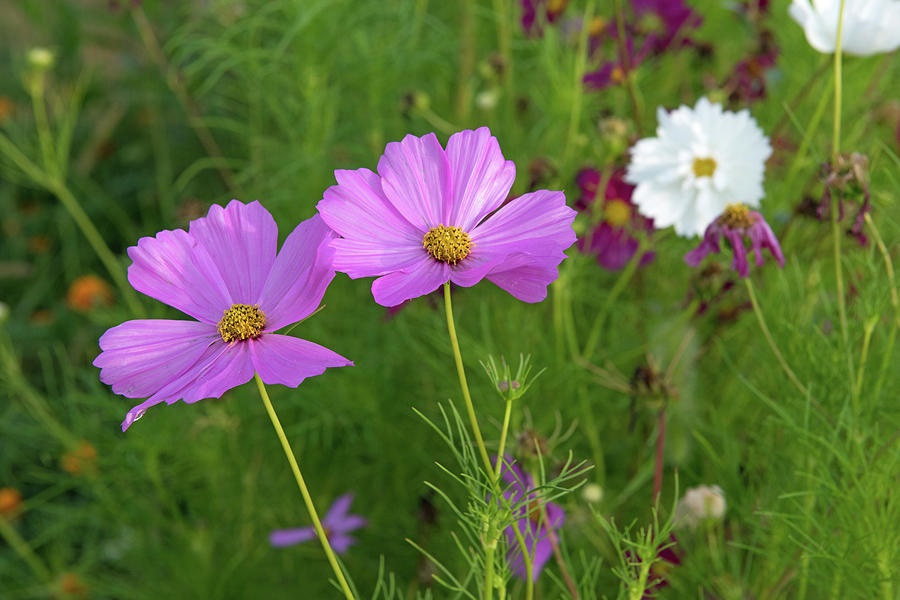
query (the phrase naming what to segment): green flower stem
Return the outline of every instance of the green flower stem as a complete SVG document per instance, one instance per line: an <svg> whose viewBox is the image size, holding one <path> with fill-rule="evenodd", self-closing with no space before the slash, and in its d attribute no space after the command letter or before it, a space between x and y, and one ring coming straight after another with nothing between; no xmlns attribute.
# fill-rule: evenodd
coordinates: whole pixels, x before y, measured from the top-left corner
<svg viewBox="0 0 900 600"><path fill-rule="evenodd" d="M864 218L871 231L877 247L883 257L890 287L890 294L891 302L895 312L894 324L890 329L887 347L883 354L881 370L872 396L873 401L877 402L887 373L890 369L891 359L898 329L900 329L900 296L898 292L891 256L871 216L867 213Z"/></svg>
<svg viewBox="0 0 900 600"><path fill-rule="evenodd" d="M0 516L0 535L16 552L29 566L36 575L47 581L52 581L52 575L27 542L10 524L3 516Z"/></svg>
<svg viewBox="0 0 900 600"><path fill-rule="evenodd" d="M575 148L575 140L579 130L579 124L581 120L584 83L583 79L586 69L586 63L588 56L587 48L588 26L583 26L579 36L572 79L573 89L566 143L563 155L563 165L571 164L572 154ZM588 2L584 14L583 21L586 25L590 23L593 13L593 2Z"/></svg>
<svg viewBox="0 0 900 600"><path fill-rule="evenodd" d="M806 399L810 397L808 389L802 384L785 360L782 354L778 348L768 328L759 304L755 294L754 288L750 277L743 278L746 285L751 303L761 329L772 351L786 375Z"/></svg>
<svg viewBox="0 0 900 600"><path fill-rule="evenodd" d="M315 508L311 497L302 475L297 461L277 415L269 397L263 382L257 372L254 376L261 397L294 475L308 512L313 522L314 529L341 588L347 600L355 600L355 596L351 591L328 540Z"/></svg>
<svg viewBox="0 0 900 600"><path fill-rule="evenodd" d="M32 101L32 106L45 170L55 176L58 172L58 166L56 162L49 122L44 99L44 89L45 85L44 74L40 73L32 77L28 86L28 91Z"/></svg>
<svg viewBox="0 0 900 600"><path fill-rule="evenodd" d="M855 371L849 341L848 325L841 260L841 233L839 223L839 215L838 202L831 200L831 214L837 296L843 348L847 361L848 372L854 410L858 409L858 397L853 384ZM837 167L840 151L841 121L842 93L842 54L841 50L844 7L844 0L841 0L836 38L834 57L834 111L832 145L832 167Z"/></svg>
<svg viewBox="0 0 900 600"><path fill-rule="evenodd" d="M490 461L474 409L465 373L455 327L452 306L450 283L448 282L443 285L447 325L458 376L466 406L467 412L480 454L488 474L492 476L494 487L496 487L496 477L493 477L494 468Z"/></svg>
<svg viewBox="0 0 900 600"><path fill-rule="evenodd" d="M477 445L488 474L495 494L500 495L500 489L498 483L499 475L495 475L495 467L491 464L475 413L467 382L456 332L452 309L450 286L449 282L444 284L444 294L448 331L454 356L458 376L466 405L468 417L475 436ZM512 527L523 559L526 571L526 600L531 600L533 596L532 563L532 555L528 550L524 537L516 526ZM502 459L502 452L498 457L498 461Z"/></svg>
<svg viewBox="0 0 900 600"><path fill-rule="evenodd" d="M596 316L586 343L582 356L586 360L590 360L599 341L607 317L618 297L629 283L635 273L647 246L646 240L642 237L636 250L610 291L605 302Z"/></svg>
<svg viewBox="0 0 900 600"><path fill-rule="evenodd" d="M460 123L465 123L468 117L472 93L472 79L475 65L476 45L475 20L476 4L474 0L463 0L461 10L459 68L455 113L456 118Z"/></svg>
<svg viewBox="0 0 900 600"><path fill-rule="evenodd" d="M494 554L497 543L497 539L495 538L485 543L485 572L484 591L483 600L491 600L493 595L494 565Z"/></svg>
<svg viewBox="0 0 900 600"><path fill-rule="evenodd" d="M501 473L506 442L509 426L511 413L512 401L508 399L506 403L504 418L502 426L497 458L494 473L494 480L499 481Z"/></svg>
<svg viewBox="0 0 900 600"><path fill-rule="evenodd" d="M622 0L615 0L614 4L618 34L617 39L619 58L622 66L623 78L632 108L636 131L639 137L644 137L642 123L640 107L635 84L631 75L632 72L628 50L626 41L624 12L622 2Z"/></svg>

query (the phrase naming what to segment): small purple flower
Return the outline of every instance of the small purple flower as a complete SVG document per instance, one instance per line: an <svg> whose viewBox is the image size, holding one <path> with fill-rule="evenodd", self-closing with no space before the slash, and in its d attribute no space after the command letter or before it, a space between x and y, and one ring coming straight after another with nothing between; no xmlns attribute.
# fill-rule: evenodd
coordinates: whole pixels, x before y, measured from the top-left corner
<svg viewBox="0 0 900 600"><path fill-rule="evenodd" d="M697 267L710 252L720 253L719 237L723 236L728 240L733 250L732 268L738 272L741 277L747 277L749 273L749 264L747 258L747 251L743 239L745 235L750 238L752 251L756 253L756 266L763 266L762 249L767 248L775 258L779 266L783 268L785 259L776 237L762 215L758 212L749 210L744 204L731 204L726 207L725 212L709 225L699 246L685 255L684 261L691 266Z"/></svg>
<svg viewBox="0 0 900 600"><path fill-rule="evenodd" d="M663 548L657 552L657 560L650 566L650 572L647 583L647 587L642 595L642 599L656 598L656 592L669 585L668 578L671 571L675 566L681 565L681 559L675 551L677 544L677 539L673 534L669 534L669 543ZM628 550L624 551L627 559L631 560L636 568L642 561L640 557Z"/></svg>
<svg viewBox="0 0 900 600"><path fill-rule="evenodd" d="M334 551L339 554L343 554L357 541L349 533L367 525L367 520L359 515L347 514L354 497L352 493L346 493L335 500L322 522L325 535ZM305 542L317 538L314 526L309 526L303 528L275 530L270 533L270 544L275 547L285 547Z"/></svg>
<svg viewBox="0 0 900 600"><path fill-rule="evenodd" d="M556 536L555 531L563 525L565 514L561 506L552 502L542 503L537 492L528 492L533 488L534 482L531 476L523 471L511 458L505 457L501 477L510 486L503 494L512 506L522 502L516 510L517 522L504 530L508 548L507 561L513 574L522 579L526 578L525 567L513 527L517 527L524 538L528 551L532 556L532 580L537 581L539 574L553 553L553 544L549 536Z"/></svg>
<svg viewBox="0 0 900 600"><path fill-rule="evenodd" d="M568 0L520 0L522 12L520 21L523 29L527 35L539 35L544 19L548 23L552 23L556 21L566 8L568 4Z"/></svg>
<svg viewBox="0 0 900 600"><path fill-rule="evenodd" d="M600 207L603 215L603 221L578 240L578 247L582 252L595 255L602 268L613 271L623 268L632 257L639 247L639 241L630 233L637 230L653 231L653 221L640 215L631 201L634 186L624 181L622 171L616 171L608 180ZM594 169L582 169L575 179L582 192L576 206L586 208L596 204L597 189L602 175ZM655 256L654 252L646 252L641 258L639 267L651 263Z"/></svg>
<svg viewBox="0 0 900 600"><path fill-rule="evenodd" d="M576 212L567 206L563 192L542 190L526 193L504 204L515 177L515 164L504 159L497 141L486 127L453 133L444 150L433 133L420 137L408 135L400 142L389 142L375 172L366 169L334 171L338 184L327 189L317 208L325 222L342 237L333 241L335 269L353 278L378 276L371 288L377 303L389 307L432 292L448 281L467 288L486 278L524 302L539 302L547 296L547 286L558 277L557 265L565 258L564 251L576 241L572 225Z"/></svg>
<svg viewBox="0 0 900 600"><path fill-rule="evenodd" d="M128 271L129 282L138 291L178 309L198 320L145 319L128 321L106 331L98 342L102 351L92 363L101 369L100 379L116 392L129 398L148 398L130 410L121 426L124 431L153 405L164 402L171 404L181 399L188 403L222 396L226 391L250 380L257 372L265 383L297 387L305 378L322 374L326 368L353 365L351 361L318 344L273 332L308 317L317 308L334 274L330 244L334 235L318 215L300 223L288 237L276 257L278 228L270 213L258 202L245 204L233 199L226 208L213 204L207 216L190 222L189 230L167 230L141 240L127 251L133 262Z"/></svg>

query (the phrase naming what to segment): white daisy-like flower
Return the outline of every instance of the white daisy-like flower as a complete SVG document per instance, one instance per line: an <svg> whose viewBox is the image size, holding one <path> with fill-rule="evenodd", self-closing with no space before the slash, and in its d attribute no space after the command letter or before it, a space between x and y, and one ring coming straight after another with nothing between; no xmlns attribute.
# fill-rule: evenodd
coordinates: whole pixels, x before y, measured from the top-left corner
<svg viewBox="0 0 900 600"><path fill-rule="evenodd" d="M696 487L687 489L684 496L679 500L675 510L674 518L677 525L694 528L702 521L707 519L719 520L723 518L727 506L723 490L717 485L710 486L706 485L701 485Z"/></svg>
<svg viewBox="0 0 900 600"><path fill-rule="evenodd" d="M762 184L765 162L772 152L768 140L747 110L736 112L724 111L720 105L701 98L694 108L682 106L668 114L661 106L657 112L658 123L656 137L642 139L633 146L625 180L637 186L631 198L641 214L653 219L655 228L673 226L677 234L686 237L699 235L731 204L743 204L757 208L764 192Z"/></svg>
<svg viewBox="0 0 900 600"><path fill-rule="evenodd" d="M844 0L842 32L842 52L859 56L890 52L900 47L900 2L893 0ZM807 40L814 49L824 53L833 53L835 49L837 31L841 0L793 0L788 13L804 30Z"/></svg>

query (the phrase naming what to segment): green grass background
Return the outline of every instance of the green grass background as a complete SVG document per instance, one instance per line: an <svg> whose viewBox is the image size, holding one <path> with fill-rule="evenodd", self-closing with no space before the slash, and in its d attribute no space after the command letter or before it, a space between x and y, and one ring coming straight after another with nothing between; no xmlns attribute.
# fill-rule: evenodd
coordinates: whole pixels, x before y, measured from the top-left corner
<svg viewBox="0 0 900 600"><path fill-rule="evenodd" d="M456 129L488 125L519 172L513 193L527 192L531 161L545 158L553 168L538 186L564 190L574 202L576 170L620 159L597 131L604 116L633 120L625 88L586 93L580 84L580 52L559 27L527 39L518 26L518 2L479 2L310 0L145 2L143 9L160 41L170 72L153 61L128 10L110 11L105 2L19 0L0 6L0 93L15 103L2 131L35 161L40 152L25 87L27 49L38 44L55 50L56 64L48 74L48 105L56 117L71 108L76 84L82 89L66 181L125 268L125 248L161 229L185 227L193 206L258 199L276 216L282 240L298 221L310 216L337 168L375 167L386 142L435 130L442 142ZM763 338L740 284L700 318L686 313L693 295L714 293L681 259L693 242L658 234L655 261L636 275L613 305L594 362L613 365L627 377L649 357L664 370L685 336L692 336L673 383L678 395L670 404L663 506L671 506L676 469L680 487L718 483L729 501L724 523L678 537L683 558L662 598L890 598L900 592L900 499L897 494L900 377L892 350L896 324L882 255L845 237L841 256L848 293L850 349L862 374L858 405L853 404L839 328L830 224L793 214L804 195L820 196L819 165L830 156L831 100L817 126L810 128L818 102L831 93L830 71L814 80L806 98L790 103L827 59L810 48L782 2L773 2L770 26L781 51L764 100L751 111L767 134L783 119L784 148L767 171L763 211L781 238L788 264L779 271L771 261L752 275L769 326L788 362L829 417L825 419L790 385ZM64 296L73 279L87 273L109 276L58 200L4 160L0 164L0 298L12 312L0 330L0 486L16 487L25 498L23 513L10 523L46 567L46 576L33 572L11 546L0 541L0 598L54 597L61 573L78 573L93 598L328 598L330 569L316 544L273 550L266 541L270 529L306 525L309 521L255 389L247 384L216 400L154 408L123 436L118 425L132 402L112 394L91 365L102 331L134 316L123 302L85 314L69 309ZM356 493L353 509L370 520L344 561L366 598L379 578L379 559L396 575L400 596L428 593L422 556L404 540L410 538L460 573L464 564L450 535L459 525L436 497L437 523L424 523L419 515L428 480L464 502L461 492L433 463L453 464L451 453L410 407L436 418L438 402L460 399L440 302L423 297L391 317L370 298L369 282L338 275L325 297L326 309L293 332L353 359L357 365L308 380L298 389L269 389L321 511L348 489ZM503 408L477 364L489 355L532 354L535 366L548 368L514 412L513 436L529 426L546 436L574 425L574 433L551 446L550 465L572 454L595 464L587 479L602 486L605 498L593 509L620 522L649 523L656 420L653 408L602 386L568 352L570 330L581 344L618 277L572 249L547 302L523 304L486 282L453 295L461 344L485 436L496 446ZM899 62L891 55L845 59L842 149L869 156L874 220L897 263ZM705 23L693 36L713 47L708 57L689 49L650 60L635 74L644 126L652 133L656 107L692 104L753 48L752 30L727 1L692 0ZM568 515L563 540L577 578L592 559L604 562L580 584L612 599L620 593L610 544L578 491L562 500ZM98 449L97 475L72 476L59 467L67 445L84 438ZM509 38L512 75L506 85L493 81L488 64ZM538 584L538 598L556 598L565 593L551 564ZM613 2L572 2L565 14L571 18L586 10L612 18ZM191 125L208 127L223 153L212 160ZM175 311L144 297L140 303L150 317L179 318ZM499 97L494 109L478 108L474 95L495 88ZM166 75L191 98L193 117L180 104ZM47 235L51 249L36 253L28 240ZM867 323L872 324L866 362L859 360ZM33 410L44 403L62 431ZM233 173L233 186L223 183L218 166ZM436 598L455 596L435 585Z"/></svg>

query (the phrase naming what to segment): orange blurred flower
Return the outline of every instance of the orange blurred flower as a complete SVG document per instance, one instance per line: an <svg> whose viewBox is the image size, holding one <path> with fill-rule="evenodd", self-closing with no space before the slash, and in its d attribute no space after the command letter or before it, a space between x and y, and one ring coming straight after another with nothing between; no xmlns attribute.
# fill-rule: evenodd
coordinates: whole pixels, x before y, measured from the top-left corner
<svg viewBox="0 0 900 600"><path fill-rule="evenodd" d="M65 453L61 459L61 465L63 470L73 475L80 475L85 472L93 472L96 468L96 464L97 452L93 445L86 441L81 441L75 449Z"/></svg>
<svg viewBox="0 0 900 600"><path fill-rule="evenodd" d="M22 501L21 493L16 489L8 487L0 488L0 516L7 519L16 516L21 505Z"/></svg>
<svg viewBox="0 0 900 600"><path fill-rule="evenodd" d="M12 114L15 107L15 105L12 100L4 96L0 96L0 125Z"/></svg>
<svg viewBox="0 0 900 600"><path fill-rule="evenodd" d="M77 277L72 283L67 294L67 304L73 311L86 312L98 307L108 306L113 303L114 297L111 288L104 280L93 274Z"/></svg>
<svg viewBox="0 0 900 600"><path fill-rule="evenodd" d="M83 598L87 597L89 589L82 579L76 573L65 573L60 576L58 582L59 590L63 598Z"/></svg>

